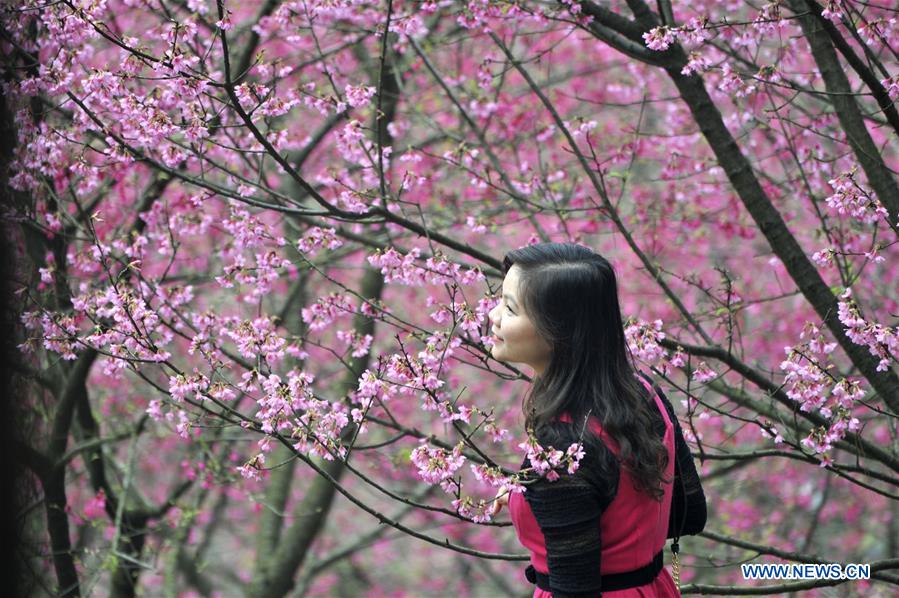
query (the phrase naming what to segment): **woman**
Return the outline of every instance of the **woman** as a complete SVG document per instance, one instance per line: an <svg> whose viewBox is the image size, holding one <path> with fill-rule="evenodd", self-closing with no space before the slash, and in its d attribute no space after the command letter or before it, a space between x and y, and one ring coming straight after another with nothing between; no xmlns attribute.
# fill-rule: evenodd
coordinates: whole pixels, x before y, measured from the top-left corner
<svg viewBox="0 0 899 598"><path fill-rule="evenodd" d="M507 502L517 535L532 556L527 578L537 585L534 597L564 596L663 597L680 595L671 575L662 567L662 550L667 538L676 538L671 550L676 551L679 535L700 533L706 522L706 501L692 458L671 405L659 388L638 374L628 357L613 268L603 257L580 245L564 243L540 243L515 250L506 255L501 300L489 315L493 328L493 358L529 365L534 371L532 386L524 401L525 423L543 447L567 448L572 442L582 442L586 452L575 474L562 473L557 481L540 478L527 484L525 494L498 495L494 508L497 513Z"/></svg>

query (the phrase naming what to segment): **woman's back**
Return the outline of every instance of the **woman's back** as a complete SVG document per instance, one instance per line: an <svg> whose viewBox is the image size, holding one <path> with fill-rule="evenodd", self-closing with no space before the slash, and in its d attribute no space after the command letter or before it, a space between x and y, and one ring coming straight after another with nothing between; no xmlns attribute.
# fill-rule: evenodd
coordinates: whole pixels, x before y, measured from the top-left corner
<svg viewBox="0 0 899 598"><path fill-rule="evenodd" d="M662 484L663 496L661 502L636 488L626 468L586 468L582 478L598 486L594 497L569 486L573 483L571 477L554 482L542 480L523 494L510 497L510 513L521 543L530 551L532 564L538 573L545 574L552 570L555 583L561 584L574 583L568 591L584 591L600 573L607 580L609 575L631 572L651 564L660 557L668 532L672 502L675 465L675 424L663 401L647 382L641 379L664 424L664 431L659 425L657 432L662 439L668 455L665 477L670 482ZM601 590L607 596L680 596L670 575L664 568L653 581L641 586L611 592L607 589ZM605 432L595 418L591 418L590 425L615 457L619 454L618 443ZM555 513L568 529L551 531L548 539L541 528L552 529ZM607 489L617 485L610 502L596 496L608 496ZM551 594L537 587L534 595L542 598ZM551 564L547 558L547 541L556 562ZM563 555L567 551L571 558L565 559ZM599 557L599 571L594 571Z"/></svg>
<svg viewBox="0 0 899 598"><path fill-rule="evenodd" d="M665 478L673 482L663 483L664 496L661 502L636 489L627 470L621 468L618 490L615 498L603 514L601 521L601 536L603 540L603 553L602 574L615 573L636 569L648 563L664 546L668 529L673 489L675 455L674 436L674 426L659 396L647 386L665 423L663 440L668 456ZM617 456L618 452L617 442L605 435L598 423L593 429L601 434L607 445Z"/></svg>

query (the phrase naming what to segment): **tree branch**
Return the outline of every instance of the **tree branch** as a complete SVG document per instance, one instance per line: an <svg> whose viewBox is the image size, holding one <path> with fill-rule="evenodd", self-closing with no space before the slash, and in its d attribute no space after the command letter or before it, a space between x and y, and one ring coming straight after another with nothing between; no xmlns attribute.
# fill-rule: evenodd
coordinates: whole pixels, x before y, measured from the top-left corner
<svg viewBox="0 0 899 598"><path fill-rule="evenodd" d="M674 82L717 159L744 205L802 293L818 314L850 359L867 379L894 413L899 414L899 378L894 371L877 372L878 361L865 347L855 344L847 335L837 317L838 307L836 298L788 228L756 177L748 160L724 123L720 112L706 90L700 77L682 75L677 68L667 68L667 72Z"/></svg>
<svg viewBox="0 0 899 598"><path fill-rule="evenodd" d="M659 342L665 349L673 350L682 349L690 355L713 358L725 364L755 385L793 413L799 415L816 426L828 426L828 421L818 414L799 410L796 402L789 398L783 390L781 385L776 385L767 377L757 370L744 363L731 353L720 347L702 347L666 338ZM845 439L849 446L856 446L861 449L860 456L870 457L899 473L899 459L893 454L874 444L855 433L847 431Z"/></svg>
<svg viewBox="0 0 899 598"><path fill-rule="evenodd" d="M820 25L830 37L834 45L871 91L874 97L894 131L899 135L899 113L894 102L890 98L888 93L875 74L856 53L839 32L833 23L822 15L822 7L813 0L806 0L806 3L811 10Z"/></svg>
<svg viewBox="0 0 899 598"><path fill-rule="evenodd" d="M307 556L310 547L323 525L332 505L336 490L334 483L339 481L345 468L344 463L338 459L327 460L317 459L316 469L326 473L326 477L318 477L307 487L304 499L297 504L294 511L294 524L287 530L270 556L270 562L259 568L259 574L250 588L250 595L268 598L284 596L294 585L293 577ZM368 300L377 300L380 296L385 282L380 272L370 267L365 268L360 291ZM370 354L353 360L352 367L347 371L341 384L341 389L352 390L367 366ZM356 314L353 329L363 336L374 333L374 320L362 314ZM345 435L352 436L356 426L348 426L344 431Z"/></svg>
<svg viewBox="0 0 899 598"><path fill-rule="evenodd" d="M806 0L790 0L790 5L797 17L825 83L826 90L833 94L832 102L838 118L850 145L878 198L888 212L887 221L895 233L899 236L899 186L886 164L866 127L856 100L851 94L852 89L834 48L832 36L822 22L827 20L814 15L817 5ZM875 78L875 82L885 97L886 93ZM893 106L887 95L887 105ZM898 383L893 392L899 392Z"/></svg>

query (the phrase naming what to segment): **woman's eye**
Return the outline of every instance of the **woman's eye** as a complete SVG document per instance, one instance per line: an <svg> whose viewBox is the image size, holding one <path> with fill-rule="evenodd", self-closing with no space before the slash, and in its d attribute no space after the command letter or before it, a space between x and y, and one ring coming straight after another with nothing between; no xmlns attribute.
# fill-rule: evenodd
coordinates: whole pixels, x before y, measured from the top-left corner
<svg viewBox="0 0 899 598"><path fill-rule="evenodd" d="M510 307L506 306L506 307L509 312L509 313L513 314L515 313Z"/></svg>

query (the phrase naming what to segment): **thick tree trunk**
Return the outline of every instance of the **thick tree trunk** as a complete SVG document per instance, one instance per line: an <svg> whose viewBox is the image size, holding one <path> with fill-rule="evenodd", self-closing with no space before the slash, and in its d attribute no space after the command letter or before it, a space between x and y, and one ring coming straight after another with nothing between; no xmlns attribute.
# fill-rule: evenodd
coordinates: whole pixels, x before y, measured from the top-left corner
<svg viewBox="0 0 899 598"><path fill-rule="evenodd" d="M856 344L846 336L844 328L837 316L838 310L837 299L787 227L781 216L761 186L749 162L726 126L720 112L707 92L700 77L680 75L680 68L666 68L669 74L692 113L697 124L739 197L773 250L783 263L796 285L818 314L845 352L866 378L893 412L899 415L899 378L892 370L877 372L878 360L863 346Z"/></svg>
<svg viewBox="0 0 899 598"><path fill-rule="evenodd" d="M272 598L284 596L295 586L294 577L306 558L310 547L327 520L336 492L334 485L323 476L316 477L308 487L303 499L293 510L294 523L289 530L279 534L283 519L279 514L285 504L293 474L293 463L274 473L267 495L272 501L271 510L263 516L257 554L256 570L248 592L248 596ZM373 79L377 81L379 113L375 117L375 141L380 149L393 144L388 127L395 117L399 94L395 64L388 45L382 45L382 50ZM384 283L379 271L366 266L361 283L360 294L368 300L380 299ZM352 360L339 389L342 397L356 388L359 378L368 366L369 355ZM335 480L339 481L345 469L341 461L316 459L316 464ZM359 313L354 320L354 330L361 335L374 334L375 321ZM357 426L350 425L343 433L342 441L352 440ZM295 306L285 312L297 314L301 311ZM302 292L291 300L302 302Z"/></svg>
<svg viewBox="0 0 899 598"><path fill-rule="evenodd" d="M797 15L799 23L808 42L825 84L827 90L831 95L831 101L848 142L865 173L869 183L888 212L887 220L894 231L899 235L899 186L884 161L866 126L847 76L839 60L830 36L819 19L809 11L816 9L803 0L790 0L790 6Z"/></svg>
<svg viewBox="0 0 899 598"><path fill-rule="evenodd" d="M280 540L284 524L284 512L292 486L296 465L296 459L291 459L292 454L287 447L278 445L270 456L271 463L285 463L271 472L265 491L263 509L260 519L255 549L256 559L253 577L251 585L255 587L269 576L269 568L272 564L271 554L275 551ZM283 324L289 334L302 338L306 332L306 327L300 316L302 308L307 304L305 286L308 276L308 272L301 272L297 280L292 287L281 311ZM299 362L296 366L302 369L304 362Z"/></svg>
<svg viewBox="0 0 899 598"><path fill-rule="evenodd" d="M73 559L68 516L66 512L67 501L65 485L65 467L54 467L53 471L42 481L45 500L45 508L54 568L57 579L59 596L68 598L80 596L80 584Z"/></svg>
<svg viewBox="0 0 899 598"><path fill-rule="evenodd" d="M283 533L274 552L268 558L269 562L256 570L258 574L249 589L248 595L257 598L273 598L285 596L293 587L295 574L302 565L314 540L325 523L336 493L334 485L323 476L317 476L309 486L302 501L293 510L294 524ZM379 271L366 267L359 293L368 300L379 300L383 287L383 278ZM341 385L340 392L344 395L355 388L359 377L368 366L368 356L352 360ZM330 461L316 459L318 465L338 482L345 469L343 462L337 459ZM374 320L360 314L354 319L354 330L361 335L374 334ZM355 426L351 425L344 431L343 440L350 440L355 433Z"/></svg>

